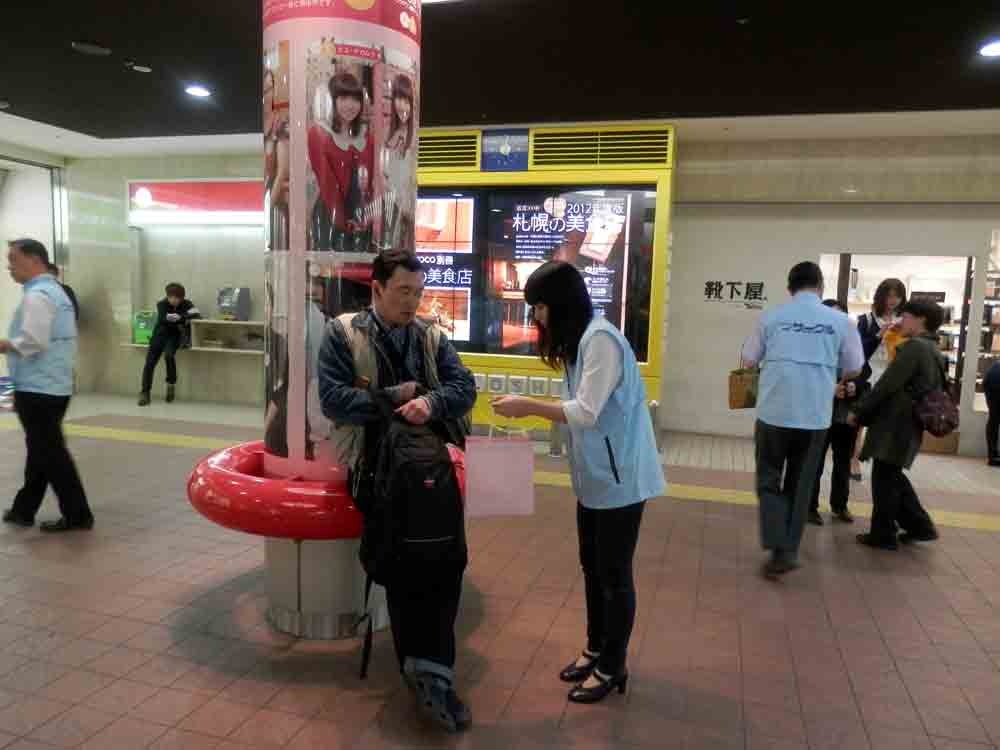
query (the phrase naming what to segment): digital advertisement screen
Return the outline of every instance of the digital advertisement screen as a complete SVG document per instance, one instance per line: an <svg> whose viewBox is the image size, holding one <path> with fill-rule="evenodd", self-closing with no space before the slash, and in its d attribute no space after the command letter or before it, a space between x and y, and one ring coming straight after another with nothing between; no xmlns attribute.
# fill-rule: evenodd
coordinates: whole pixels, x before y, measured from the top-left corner
<svg viewBox="0 0 1000 750"><path fill-rule="evenodd" d="M625 190L532 191L491 195L489 214L494 285L501 298L512 303L523 300L523 287L530 274L541 264L550 260L561 260L575 264L584 277L596 312L623 329L626 264L633 219L632 212L633 192ZM502 327L502 351L521 351L535 342L536 334L528 314L520 316L508 309Z"/></svg>
<svg viewBox="0 0 1000 750"><path fill-rule="evenodd" d="M417 252L471 253L473 249L473 237L475 202L473 198L459 197L449 198L420 198L417 203L415 227Z"/></svg>
<svg viewBox="0 0 1000 750"><path fill-rule="evenodd" d="M437 323L445 332L449 339L459 342L470 342L472 321L471 308L471 299L477 268L476 258L470 253L429 254L418 249L418 256L426 273L424 293L417 313L420 318Z"/></svg>
<svg viewBox="0 0 1000 750"><path fill-rule="evenodd" d="M416 226L417 253L426 270L425 292L418 315L441 326L461 351L536 356L538 333L523 291L528 278L544 262L557 259L574 264L583 276L597 314L603 315L626 334L641 362L646 356L656 192L652 186L534 186L528 187L439 188L419 191Z"/></svg>

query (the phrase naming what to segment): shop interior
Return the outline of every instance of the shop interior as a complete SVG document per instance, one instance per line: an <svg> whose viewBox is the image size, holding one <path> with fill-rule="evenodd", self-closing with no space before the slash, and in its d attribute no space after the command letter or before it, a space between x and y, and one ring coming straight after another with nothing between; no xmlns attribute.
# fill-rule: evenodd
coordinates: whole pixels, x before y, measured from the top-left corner
<svg viewBox="0 0 1000 750"><path fill-rule="evenodd" d="M986 412L986 404L982 389L982 376L1000 356L1000 274L993 262L986 270L986 297L981 320L973 320L972 302L976 271L974 258L955 256L829 254L822 256L821 262L826 278L835 280L828 284L830 295L846 300L849 313L853 318L859 318L871 311L875 290L884 279L895 278L902 281L911 300L918 297L939 303L945 311L945 321L940 330L939 345L949 364L948 375L960 385L968 376L976 379L974 411Z"/></svg>

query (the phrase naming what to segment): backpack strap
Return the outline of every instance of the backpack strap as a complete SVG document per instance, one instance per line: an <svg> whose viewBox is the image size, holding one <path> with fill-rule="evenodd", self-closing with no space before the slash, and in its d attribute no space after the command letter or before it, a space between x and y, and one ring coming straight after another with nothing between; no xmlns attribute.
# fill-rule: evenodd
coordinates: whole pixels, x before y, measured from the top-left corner
<svg viewBox="0 0 1000 750"><path fill-rule="evenodd" d="M427 324L417 321L423 330L425 375L429 389L433 390L439 388L441 384L437 366L437 358L442 338L443 332L441 328L434 324ZM464 438L471 433L471 419L468 414L456 420L452 425L446 425L449 433L448 440L459 447L464 447Z"/></svg>
<svg viewBox="0 0 1000 750"><path fill-rule="evenodd" d="M369 609L369 604L370 596L373 585L373 579L369 574L366 578L364 606L364 613L355 624L355 632L367 619L367 626L364 638L362 653L362 661L360 671L360 679L366 679L370 662L373 642L373 635L374 625L373 618Z"/></svg>

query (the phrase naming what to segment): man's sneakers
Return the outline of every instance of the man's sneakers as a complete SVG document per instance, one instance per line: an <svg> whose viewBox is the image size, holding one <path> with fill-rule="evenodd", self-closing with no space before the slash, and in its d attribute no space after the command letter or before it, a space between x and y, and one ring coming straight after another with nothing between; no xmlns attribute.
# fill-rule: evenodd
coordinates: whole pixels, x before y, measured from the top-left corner
<svg viewBox="0 0 1000 750"><path fill-rule="evenodd" d="M910 532L904 532L899 537L899 541L904 544L912 544L916 542L929 542L936 541L940 536L934 527L920 533Z"/></svg>
<svg viewBox="0 0 1000 750"><path fill-rule="evenodd" d="M781 551L775 550L770 558L764 565L761 572L764 577L769 580L777 580L782 576L799 568L799 562L788 559Z"/></svg>
<svg viewBox="0 0 1000 750"><path fill-rule="evenodd" d="M471 723L471 711L460 699L449 681L439 676L425 672L418 672L407 678L407 682L413 690L421 711L430 721L451 733L456 733L467 729Z"/></svg>

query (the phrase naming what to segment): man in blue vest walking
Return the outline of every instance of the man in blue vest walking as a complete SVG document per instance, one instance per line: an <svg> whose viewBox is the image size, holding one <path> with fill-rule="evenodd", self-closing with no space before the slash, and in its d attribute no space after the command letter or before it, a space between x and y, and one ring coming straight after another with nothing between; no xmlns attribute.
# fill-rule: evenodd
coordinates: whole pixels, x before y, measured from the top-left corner
<svg viewBox="0 0 1000 750"><path fill-rule="evenodd" d="M73 390L73 372L77 343L77 331L74 306L60 284L50 273L48 252L41 243L29 238L9 242L8 261L11 277L24 287L23 299L14 314L7 339L0 339L0 353L7 355L9 372L14 385L15 408L26 434L27 454L24 487L17 493L12 507L2 514L4 522L24 527L31 527L49 484L58 498L62 518L41 523L42 531L58 532L92 528L94 521L77 469L66 445L62 424Z"/></svg>
<svg viewBox="0 0 1000 750"><path fill-rule="evenodd" d="M817 263L803 262L791 268L787 284L792 300L761 315L756 333L747 341L742 355L746 366L761 366L755 435L757 493L759 500L762 546L772 554L762 573L771 580L799 567L798 552L827 431L831 423L838 369L845 380L855 377L864 366L864 355L859 333L846 314L822 305L823 275Z"/></svg>

